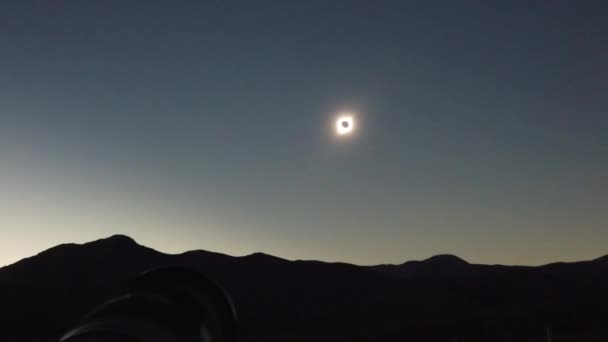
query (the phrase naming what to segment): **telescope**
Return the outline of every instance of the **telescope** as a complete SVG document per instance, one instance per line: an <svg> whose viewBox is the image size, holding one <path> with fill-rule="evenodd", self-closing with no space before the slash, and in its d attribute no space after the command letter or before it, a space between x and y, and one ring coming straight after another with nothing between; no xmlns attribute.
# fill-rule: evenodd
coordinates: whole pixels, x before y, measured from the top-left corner
<svg viewBox="0 0 608 342"><path fill-rule="evenodd" d="M176 267L166 267L145 272L129 284L127 291L101 305L88 314L61 338L60 342L235 342L237 330L237 315L231 299L225 290L215 282L199 273L188 269Z"/></svg>

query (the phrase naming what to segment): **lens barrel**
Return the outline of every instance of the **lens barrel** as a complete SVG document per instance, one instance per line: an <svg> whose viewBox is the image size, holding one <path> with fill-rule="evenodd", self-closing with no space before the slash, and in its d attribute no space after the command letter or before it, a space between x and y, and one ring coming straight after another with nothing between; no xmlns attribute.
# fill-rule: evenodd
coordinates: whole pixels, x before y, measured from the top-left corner
<svg viewBox="0 0 608 342"><path fill-rule="evenodd" d="M188 269L171 267L152 270L142 274L131 283L128 292L105 303L89 314L74 328L69 331L61 338L61 342L235 342L236 338L237 318L235 309L229 296L218 284L199 273Z"/></svg>

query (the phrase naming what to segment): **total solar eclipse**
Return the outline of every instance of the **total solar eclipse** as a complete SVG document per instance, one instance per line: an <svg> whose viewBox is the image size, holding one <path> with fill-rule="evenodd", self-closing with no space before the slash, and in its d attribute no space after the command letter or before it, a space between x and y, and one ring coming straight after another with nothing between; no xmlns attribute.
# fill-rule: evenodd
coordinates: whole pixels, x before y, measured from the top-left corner
<svg viewBox="0 0 608 342"><path fill-rule="evenodd" d="M354 128L354 119L352 115L342 115L337 118L336 123L336 133L339 135L346 135L351 134Z"/></svg>

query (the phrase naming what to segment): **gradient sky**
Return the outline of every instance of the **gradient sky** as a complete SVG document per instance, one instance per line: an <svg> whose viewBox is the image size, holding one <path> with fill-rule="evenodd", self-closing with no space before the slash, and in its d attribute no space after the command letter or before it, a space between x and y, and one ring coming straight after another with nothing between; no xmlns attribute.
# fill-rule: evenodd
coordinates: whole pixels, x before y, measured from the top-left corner
<svg viewBox="0 0 608 342"><path fill-rule="evenodd" d="M559 260L568 261L595 258L608 253L608 9L605 1L286 1L12 1L0 2L0 265L5 265L62 242L83 242L121 233L164 252L204 249L238 256L260 251L291 259L316 259L364 264L396 263L450 252L472 262L534 265ZM347 139L336 139L331 130L335 114L345 109L357 113L359 130Z"/></svg>

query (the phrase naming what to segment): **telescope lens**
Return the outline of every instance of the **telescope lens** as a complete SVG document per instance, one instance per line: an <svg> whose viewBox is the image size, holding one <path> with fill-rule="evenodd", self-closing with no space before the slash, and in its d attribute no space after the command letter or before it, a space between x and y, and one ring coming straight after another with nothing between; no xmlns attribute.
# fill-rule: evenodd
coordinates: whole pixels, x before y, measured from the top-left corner
<svg viewBox="0 0 608 342"><path fill-rule="evenodd" d="M199 273L180 268L163 268L144 273L131 284L127 293L105 303L84 318L79 325L64 335L60 342L234 342L236 338L236 314L230 298L221 287Z"/></svg>

